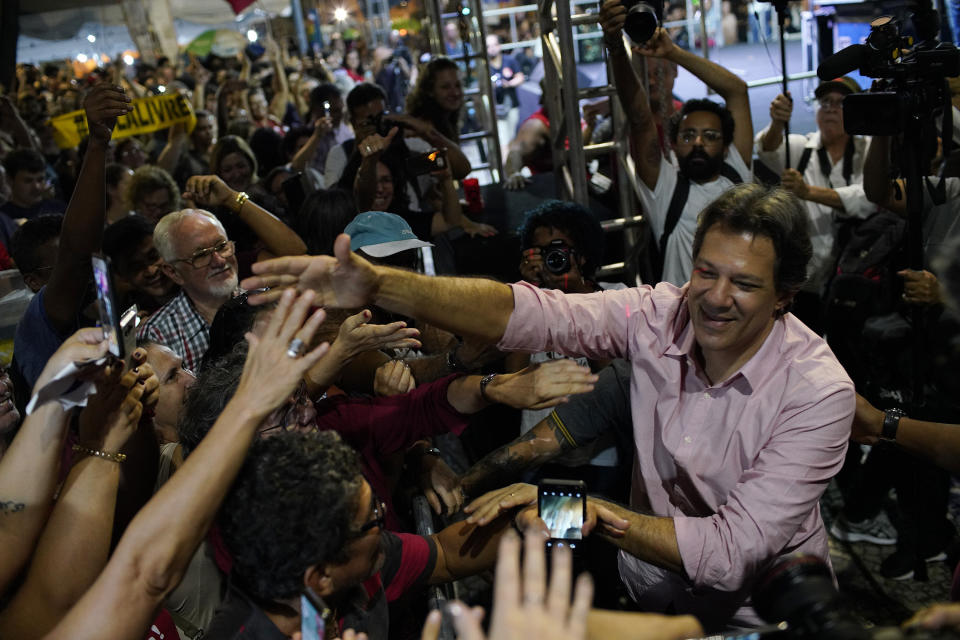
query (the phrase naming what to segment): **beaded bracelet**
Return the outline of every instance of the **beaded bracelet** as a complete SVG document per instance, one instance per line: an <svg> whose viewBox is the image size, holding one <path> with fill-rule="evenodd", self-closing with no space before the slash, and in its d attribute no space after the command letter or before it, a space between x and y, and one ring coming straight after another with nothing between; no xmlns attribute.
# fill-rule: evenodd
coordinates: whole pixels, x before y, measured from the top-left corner
<svg viewBox="0 0 960 640"><path fill-rule="evenodd" d="M117 463L125 462L127 455L123 453L110 453L92 449L75 444L71 447L73 451L81 454L94 456Z"/></svg>
<svg viewBox="0 0 960 640"><path fill-rule="evenodd" d="M235 198L235 202L232 208L234 214L237 215L239 214L244 204L249 198L248 194L245 192L238 192Z"/></svg>

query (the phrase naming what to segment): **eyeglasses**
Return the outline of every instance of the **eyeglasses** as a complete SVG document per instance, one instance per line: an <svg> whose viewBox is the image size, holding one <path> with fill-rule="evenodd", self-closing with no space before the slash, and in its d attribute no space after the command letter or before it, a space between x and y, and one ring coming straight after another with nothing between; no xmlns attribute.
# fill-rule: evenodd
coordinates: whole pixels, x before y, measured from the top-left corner
<svg viewBox="0 0 960 640"><path fill-rule="evenodd" d="M712 129L701 130L691 129L683 129L678 134L679 141L685 144L692 144L699 136L705 144L716 144L722 141L723 135L721 131Z"/></svg>
<svg viewBox="0 0 960 640"><path fill-rule="evenodd" d="M373 519L362 525L357 532L357 537L376 527L383 529L385 528L385 517L387 510L386 504L374 493L372 493L373 507Z"/></svg>
<svg viewBox="0 0 960 640"><path fill-rule="evenodd" d="M211 263L213 254L215 253L222 258L228 258L234 255L235 249L234 241L224 240L212 247L203 249L197 251L189 258L173 260L176 262L185 262L191 265L195 269L202 269L208 267Z"/></svg>
<svg viewBox="0 0 960 640"><path fill-rule="evenodd" d="M297 412L306 405L309 399L307 395L307 389L305 381L301 380L292 400L285 407L278 423L270 427L260 431L260 435L267 434L278 430L287 431L296 430L298 425Z"/></svg>
<svg viewBox="0 0 960 640"><path fill-rule="evenodd" d="M842 97L837 99L821 99L817 101L821 109L837 109L842 108L843 102Z"/></svg>

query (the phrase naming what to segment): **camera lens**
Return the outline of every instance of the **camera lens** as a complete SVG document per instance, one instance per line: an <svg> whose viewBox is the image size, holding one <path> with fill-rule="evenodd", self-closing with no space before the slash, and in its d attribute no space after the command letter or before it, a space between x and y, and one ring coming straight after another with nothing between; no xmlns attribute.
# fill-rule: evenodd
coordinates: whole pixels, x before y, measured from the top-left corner
<svg viewBox="0 0 960 640"><path fill-rule="evenodd" d="M648 41L654 34L659 24L656 9L648 3L641 0L632 6L628 10L623 29L633 42L637 44L642 44Z"/></svg>
<svg viewBox="0 0 960 640"><path fill-rule="evenodd" d="M545 253L544 258L544 264L551 273L558 275L566 273L570 270L571 265L568 250L560 248L552 248Z"/></svg>

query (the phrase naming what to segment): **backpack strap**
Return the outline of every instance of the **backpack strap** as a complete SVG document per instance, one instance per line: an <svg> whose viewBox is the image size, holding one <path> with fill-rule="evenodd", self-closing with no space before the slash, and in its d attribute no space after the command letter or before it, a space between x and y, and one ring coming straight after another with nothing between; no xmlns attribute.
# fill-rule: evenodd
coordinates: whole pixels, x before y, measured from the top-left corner
<svg viewBox="0 0 960 640"><path fill-rule="evenodd" d="M741 184L743 181L739 173L728 163L724 162L721 168L720 174L735 184ZM687 189L689 192L689 183Z"/></svg>
<svg viewBox="0 0 960 640"><path fill-rule="evenodd" d="M690 188L690 180L682 174L678 173L677 180L667 212L664 228L659 242L660 262L661 275L665 261L667 242L669 238L676 226L688 200Z"/></svg>
<svg viewBox="0 0 960 640"><path fill-rule="evenodd" d="M805 171L809 163L812 153L813 149L809 147L804 147L802 154L796 167L796 170L802 175Z"/></svg>

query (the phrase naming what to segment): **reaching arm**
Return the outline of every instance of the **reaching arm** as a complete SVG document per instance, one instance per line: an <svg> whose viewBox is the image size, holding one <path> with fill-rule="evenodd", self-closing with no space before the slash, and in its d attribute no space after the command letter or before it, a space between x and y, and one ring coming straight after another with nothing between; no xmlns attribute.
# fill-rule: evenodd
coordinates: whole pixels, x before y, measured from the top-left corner
<svg viewBox="0 0 960 640"><path fill-rule="evenodd" d="M98 457L75 454L75 463L66 480L39 542L24 584L0 616L0 635L26 639L39 637L53 628L91 585L106 564L110 547L122 463ZM98 391L80 415L80 445L110 454L120 451L127 439L137 427L144 402L160 386L149 366L141 364L146 353L135 354L135 364L139 364L139 374L129 371L122 376L115 370L97 385Z"/></svg>
<svg viewBox="0 0 960 640"><path fill-rule="evenodd" d="M450 582L467 576L474 575L493 568L496 562L499 543L500 539L505 532L510 530L510 514L499 518L483 526L461 522L450 526L431 536L436 544L437 556L435 567L429 579L429 584L436 584Z"/></svg>
<svg viewBox="0 0 960 640"><path fill-rule="evenodd" d="M172 175L182 155L189 145L189 138L187 134L186 128L183 123L176 123L170 128L167 142L157 159L157 166L161 168Z"/></svg>
<svg viewBox="0 0 960 640"><path fill-rule="evenodd" d="M310 163L315 156L317 147L322 139L333 130L332 119L328 116L319 118L314 122L314 129L307 141L296 153L293 157L290 162L291 167L299 171L303 171Z"/></svg>
<svg viewBox="0 0 960 640"><path fill-rule="evenodd" d="M103 620L111 620L110 638L135 640L142 638L162 601L179 582L193 553L210 526L217 510L245 458L256 429L274 408L285 402L306 371L324 355L327 347L325 343L299 359L284 355L292 338L297 334L308 344L322 320L323 312L318 310L307 320L307 314L315 299L310 291L296 299L292 292L283 296L261 338L247 334L251 345L237 392L227 405L209 433L181 467L133 520L104 571L93 586L49 635L48 639L103 638Z"/></svg>
<svg viewBox="0 0 960 640"><path fill-rule="evenodd" d="M877 136L872 139L864 161L863 174L863 187L865 195L869 201L895 212L904 214L906 210L905 196L898 199L895 182L890 179L890 136ZM900 194L904 194L903 189Z"/></svg>
<svg viewBox="0 0 960 640"><path fill-rule="evenodd" d="M90 139L78 178L64 217L56 261L43 299L45 312L53 327L62 334L67 334L75 327L77 315L84 300L91 272L91 255L100 250L106 210L105 158L110 138L117 117L131 111L130 99L117 87L103 83L93 88L84 101L90 134Z"/></svg>
<svg viewBox="0 0 960 640"><path fill-rule="evenodd" d="M630 522L625 534L609 535L602 523L595 532L631 555L657 566L679 573L684 571L673 518L651 516L638 513L614 503L591 496L587 501L606 508L618 517Z"/></svg>
<svg viewBox="0 0 960 640"><path fill-rule="evenodd" d="M507 177L505 187L509 189L519 189L524 187L526 182L521 172L524 166L531 164L537 156L545 151L549 152L549 131L546 125L540 119L532 118L525 121L518 130L516 136L509 144L504 170Z"/></svg>
<svg viewBox="0 0 960 640"><path fill-rule="evenodd" d="M272 214L249 199L237 204L238 193L229 187L216 174L207 176L194 176L188 179L184 197L201 206L222 206L228 208L249 226L263 243L267 252L275 256L290 255L303 255L306 251L306 245L296 233Z"/></svg>
<svg viewBox="0 0 960 640"><path fill-rule="evenodd" d="M622 29L626 16L626 10L621 0L605 0L601 8L600 19L604 34L604 41L609 53L614 73L614 81L618 89L618 95L630 125L631 139L631 152L636 163L639 176L646 186L651 190L655 189L660 169L661 153L658 133L647 95L633 69L623 42ZM659 37L671 46L674 46L662 29L658 29ZM655 48L640 51L646 55L654 55ZM666 55L657 51L656 55ZM658 36L654 36L651 41L656 40Z"/></svg>
<svg viewBox="0 0 960 640"><path fill-rule="evenodd" d="M930 422L904 417L900 419L896 434L895 443L910 452L929 460L939 467L955 474L960 472L960 425ZM884 421L884 412L875 408L864 398L858 394L856 411L851 438L856 442L872 445L879 441Z"/></svg>

